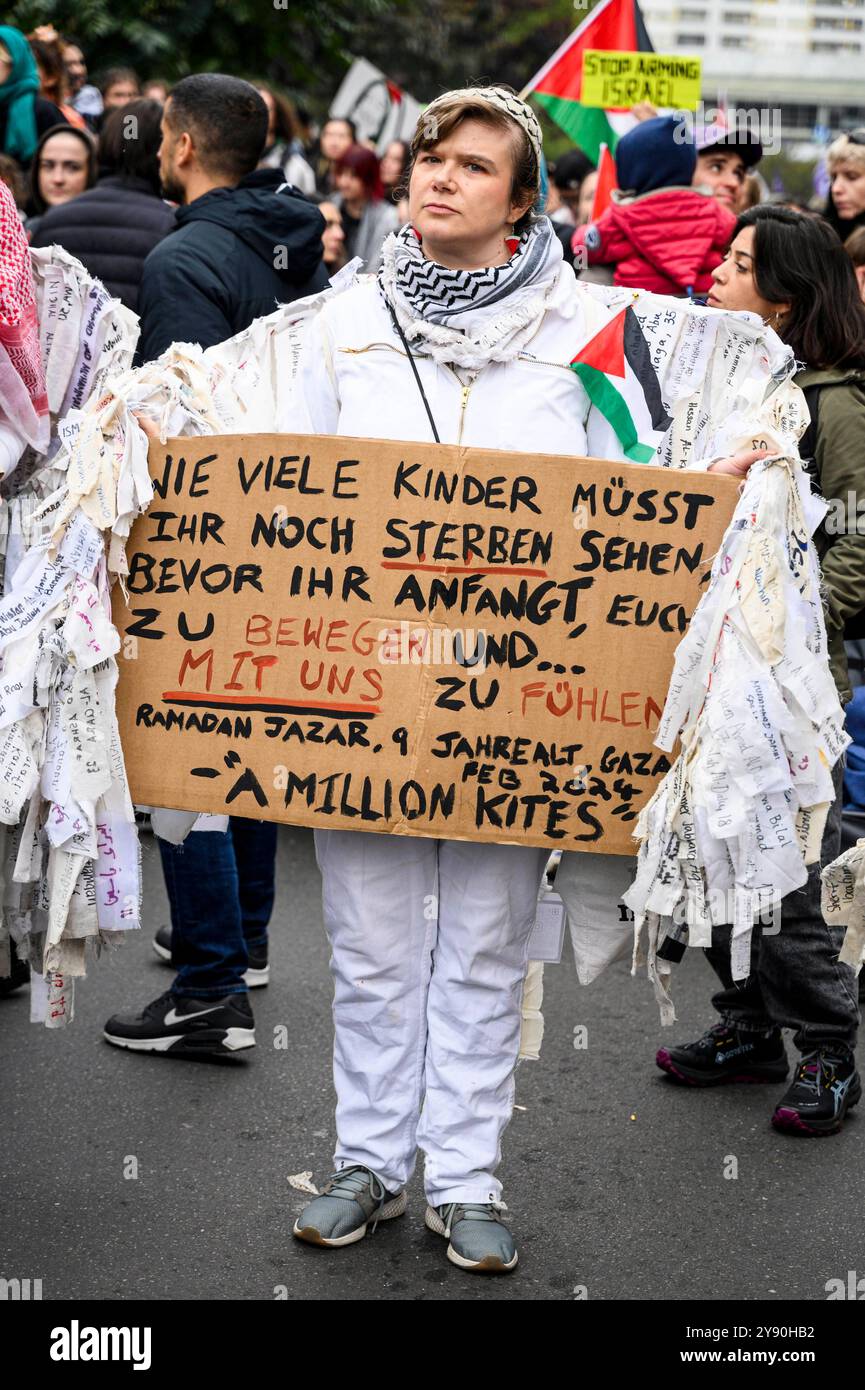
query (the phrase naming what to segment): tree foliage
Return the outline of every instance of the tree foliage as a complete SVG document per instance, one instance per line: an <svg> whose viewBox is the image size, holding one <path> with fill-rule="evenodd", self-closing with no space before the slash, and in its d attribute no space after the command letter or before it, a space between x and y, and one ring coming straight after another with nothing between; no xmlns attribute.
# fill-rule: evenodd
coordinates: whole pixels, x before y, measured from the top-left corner
<svg viewBox="0 0 865 1390"><path fill-rule="evenodd" d="M506 82L519 91L574 28L576 16L572 0L429 0L422 6L410 4L396 6L385 26L365 19L356 25L355 47L423 101L448 88L482 80Z"/></svg>
<svg viewBox="0 0 865 1390"><path fill-rule="evenodd" d="M270 0L72 0L15 0L5 21L27 31L39 24L52 23L61 33L74 35L84 46L90 72L121 64L134 67L143 77L160 76L173 81L192 72L218 71L266 77L325 104L349 61L357 21L384 22L395 0Z"/></svg>
<svg viewBox="0 0 865 1390"><path fill-rule="evenodd" d="M145 77L157 75L172 80L194 71L225 71L241 75L265 77L289 88L321 114L353 55L367 57L420 100L428 100L442 90L481 78L508 82L519 91L597 0L150 0L148 0L17 0L8 8L6 21L27 31L46 22L77 37L84 46L91 74L112 65L131 65Z"/></svg>

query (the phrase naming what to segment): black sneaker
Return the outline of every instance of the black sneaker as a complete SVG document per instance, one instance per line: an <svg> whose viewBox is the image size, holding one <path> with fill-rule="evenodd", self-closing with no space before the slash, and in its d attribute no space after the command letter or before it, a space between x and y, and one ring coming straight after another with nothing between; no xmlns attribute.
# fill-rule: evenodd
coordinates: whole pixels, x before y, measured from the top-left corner
<svg viewBox="0 0 865 1390"><path fill-rule="evenodd" d="M772 1124L776 1129L812 1136L835 1134L841 1129L847 1112L859 1102L862 1093L860 1080L853 1058L835 1053L827 1046L802 1057L793 1081L772 1116Z"/></svg>
<svg viewBox="0 0 865 1390"><path fill-rule="evenodd" d="M242 977L248 988L263 987L269 983L268 947L266 943L262 946L248 947L248 968ZM170 965L172 953L172 928L168 925L163 925L158 930L153 941L154 951L163 962Z"/></svg>
<svg viewBox="0 0 865 1390"><path fill-rule="evenodd" d="M780 1029L775 1029L768 1035L744 1031L724 1022L711 1027L698 1041L678 1047L660 1049L656 1056L656 1064L677 1082L698 1086L709 1086L733 1082L754 1083L784 1080L788 1072L788 1062Z"/></svg>
<svg viewBox="0 0 865 1390"><path fill-rule="evenodd" d="M177 997L168 990L137 1015L112 1016L105 1025L104 1036L109 1043L128 1049L182 1055L228 1055L255 1045L254 1020L251 1008L245 994L231 994L215 999Z"/></svg>

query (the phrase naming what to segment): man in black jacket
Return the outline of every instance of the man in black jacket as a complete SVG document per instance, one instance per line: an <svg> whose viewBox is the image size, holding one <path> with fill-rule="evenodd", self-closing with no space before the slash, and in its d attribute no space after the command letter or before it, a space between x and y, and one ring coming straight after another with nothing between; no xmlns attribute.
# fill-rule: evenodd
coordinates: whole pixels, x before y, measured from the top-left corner
<svg viewBox="0 0 865 1390"><path fill-rule="evenodd" d="M278 305L327 286L320 239L325 225L319 211L286 182L280 169L256 169L267 136L259 128L267 113L263 100L249 83L216 73L185 77L172 91L163 113L160 170L165 197L179 203L175 228L146 259L139 303L143 327L136 360L151 361L175 341L197 342L206 348L243 330L253 319L271 313Z"/></svg>
<svg viewBox="0 0 865 1390"><path fill-rule="evenodd" d="M175 226L145 260L139 299L142 327L137 361L153 360L174 342L197 342L206 348L243 330L254 318L271 313L279 304L325 287L328 279L322 264L323 218L316 208L285 183L280 170L256 170L267 133L267 108L255 88L243 81L216 73L186 77L174 88L163 113L160 170L164 196L179 203ZM171 989L136 1015L111 1017L105 1027L106 1040L128 1049L191 1056L231 1054L254 1045L254 1022L246 987L268 983L267 928L274 900L275 825L232 817L227 832L195 831L180 847L158 841L171 909L171 928L160 927L154 945L158 955L179 970Z"/></svg>

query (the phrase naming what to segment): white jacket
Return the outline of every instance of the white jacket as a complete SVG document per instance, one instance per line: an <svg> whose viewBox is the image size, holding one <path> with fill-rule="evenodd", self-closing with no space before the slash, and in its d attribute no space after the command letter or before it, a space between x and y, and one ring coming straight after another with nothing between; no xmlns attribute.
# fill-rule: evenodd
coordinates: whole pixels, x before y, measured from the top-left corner
<svg viewBox="0 0 865 1390"><path fill-rule="evenodd" d="M412 350L414 358L442 443L533 453L623 458L621 447L606 421L591 406L582 384L568 365L586 338L590 318L600 312L564 264L542 323L516 361L488 364L471 380L467 372L442 366ZM306 427L312 433L425 442L433 442L431 427L410 365L373 276L361 276L352 287L324 297L323 305L309 326L301 368L301 393L308 415Z"/></svg>

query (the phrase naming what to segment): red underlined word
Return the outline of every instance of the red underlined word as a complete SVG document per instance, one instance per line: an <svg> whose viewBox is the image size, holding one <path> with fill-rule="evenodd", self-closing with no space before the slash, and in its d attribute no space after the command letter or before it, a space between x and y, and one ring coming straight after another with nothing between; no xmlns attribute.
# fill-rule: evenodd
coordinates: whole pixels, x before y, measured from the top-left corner
<svg viewBox="0 0 865 1390"><path fill-rule="evenodd" d="M432 572L446 574L474 574L485 575L496 574L513 576L517 575L537 577L547 577L547 570L522 567L489 566L485 567L425 564L413 562L381 561L381 567L388 569Z"/></svg>
<svg viewBox="0 0 865 1390"><path fill-rule="evenodd" d="M368 705L297 699L288 696L274 697L263 696L257 693L249 693L237 696L223 696L215 697L208 692L200 692L181 690L161 693L163 701L187 702L196 700L215 707L229 707L252 701L257 705L288 706L299 708L311 708L336 712L361 714L382 712L381 707L372 704Z"/></svg>

